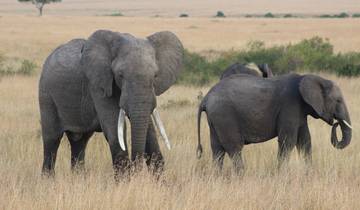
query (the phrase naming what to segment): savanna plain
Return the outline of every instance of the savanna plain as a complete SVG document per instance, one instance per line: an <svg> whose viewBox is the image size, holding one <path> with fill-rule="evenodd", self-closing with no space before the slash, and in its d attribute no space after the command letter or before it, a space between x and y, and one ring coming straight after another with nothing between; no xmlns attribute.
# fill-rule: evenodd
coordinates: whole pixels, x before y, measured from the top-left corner
<svg viewBox="0 0 360 210"><path fill-rule="evenodd" d="M336 82L342 90L349 110L354 130L351 144L345 150L335 150L330 143L330 126L319 120L310 119L313 149L313 165L308 170L302 160L294 149L289 165L285 170L277 171L277 139L256 145L245 146L243 155L246 167L244 175L240 177L233 174L230 160L226 159L222 175L215 173L212 163L207 124L204 115L201 124L204 155L200 160L196 160L196 117L199 91L206 93L211 85L202 87L175 85L158 98L158 107L173 146L169 152L159 138L166 163L164 172L158 182L144 170L117 185L114 181L109 148L102 134L97 134L90 140L86 153L86 173L75 174L70 171L70 152L68 140L64 137L58 152L56 167L56 175L54 179L45 179L41 177L42 151L37 94L37 85L41 66L47 55L60 44L74 38L86 38L94 31L101 28L130 33L143 38L159 30L170 30L177 34L187 50L205 53L210 50L242 49L249 40L263 40L267 45L284 44L296 41L316 35L329 38L334 45L336 51L360 51L360 23L353 19L336 20L332 19L260 19L228 18L224 19L200 18L110 17L46 16L41 18L28 15L5 15L0 18L0 50L6 57L5 65L13 65L17 59L31 59L39 66L37 72L31 76L3 76L0 81L0 209L358 209L360 205L360 146L358 129L360 125L360 78L341 78L328 74L321 75Z"/></svg>

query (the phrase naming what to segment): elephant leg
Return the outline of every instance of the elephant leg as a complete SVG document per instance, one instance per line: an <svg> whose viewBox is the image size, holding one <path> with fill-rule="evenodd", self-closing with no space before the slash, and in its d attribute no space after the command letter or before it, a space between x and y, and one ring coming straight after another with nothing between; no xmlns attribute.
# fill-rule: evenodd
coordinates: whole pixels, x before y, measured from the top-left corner
<svg viewBox="0 0 360 210"><path fill-rule="evenodd" d="M53 136L49 135L44 135L46 136L45 138L43 134L43 141L44 157L42 169L42 174L46 176L54 176L55 172L54 170L55 166L56 159L58 147L59 147L61 139L63 135L63 132L62 134L58 134Z"/></svg>
<svg viewBox="0 0 360 210"><path fill-rule="evenodd" d="M42 174L46 176L54 176L55 172L54 171L57 153L58 148L60 144L61 139L63 135L63 131L55 106L50 98L50 97L41 96L40 99L41 121L42 132L43 146L44 157L42 169ZM44 93L39 93L42 94Z"/></svg>
<svg viewBox="0 0 360 210"><path fill-rule="evenodd" d="M234 170L237 175L242 175L244 171L244 165L241 153L241 149L239 150L233 150L230 152L228 152L231 159L232 159L233 165Z"/></svg>
<svg viewBox="0 0 360 210"><path fill-rule="evenodd" d="M129 166L129 162L128 151L126 143L126 138L124 135L125 145L126 151L123 151L120 146L117 134L117 129L119 113L118 102L112 98L104 97L94 90L90 92L93 99L95 107L100 124L105 137L109 145L111 153L115 179L117 181L119 181L120 176L126 172ZM125 125L124 128L125 131ZM126 132L123 133L126 134Z"/></svg>
<svg viewBox="0 0 360 210"><path fill-rule="evenodd" d="M66 134L69 140L71 147L71 169L74 171L84 171L84 166L85 160L84 162L85 155L85 151L88 141L93 134L93 132L81 133L66 132Z"/></svg>
<svg viewBox="0 0 360 210"><path fill-rule="evenodd" d="M209 123L210 131L210 136L212 152L213 161L218 170L221 171L223 167L223 163L225 154L225 151L222 145L220 144L219 139L214 128Z"/></svg>
<svg viewBox="0 0 360 210"><path fill-rule="evenodd" d="M217 123L210 123L212 126L214 132L218 138L218 141L222 147L229 155L233 162L233 166L235 171L235 173L241 175L244 170L244 166L243 161L241 155L241 149L243 148L244 142L239 130L238 127L239 122L236 118L228 117L226 118L221 118L221 120L216 122ZM221 152L220 155L222 155Z"/></svg>
<svg viewBox="0 0 360 210"><path fill-rule="evenodd" d="M297 129L287 129L280 133L278 137L278 169L280 170L284 164L284 163L287 164L289 160L291 151L292 151L295 146L297 142Z"/></svg>
<svg viewBox="0 0 360 210"><path fill-rule="evenodd" d="M146 156L146 163L151 170L155 173L161 173L163 170L164 164L164 160L160 150L159 145L157 139L156 132L152 121L150 118L149 123L149 125L147 133L145 150Z"/></svg>
<svg viewBox="0 0 360 210"><path fill-rule="evenodd" d="M123 151L120 146L119 141L118 143L117 137L112 136L112 138L107 138L110 148L112 159L113 164L115 181L119 181L121 176L125 175L128 170L130 166L130 161L129 159L127 150L128 148L126 138L127 140L127 130L126 123L124 123L123 134L126 151Z"/></svg>
<svg viewBox="0 0 360 210"><path fill-rule="evenodd" d="M301 155L304 157L306 164L311 165L312 161L312 153L311 138L309 130L307 123L306 124L300 127L298 133L298 138L296 146L299 153Z"/></svg>

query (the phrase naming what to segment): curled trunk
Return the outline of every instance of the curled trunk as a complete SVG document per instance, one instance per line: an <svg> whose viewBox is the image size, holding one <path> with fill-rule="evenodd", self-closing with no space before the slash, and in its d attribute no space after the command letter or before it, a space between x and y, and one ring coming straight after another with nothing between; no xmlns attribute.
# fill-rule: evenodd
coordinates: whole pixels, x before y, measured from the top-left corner
<svg viewBox="0 0 360 210"><path fill-rule="evenodd" d="M338 149L342 149L349 145L351 140L352 134L352 130L349 126L350 124L348 123L349 125L346 125L346 123L345 124L343 120L339 120L341 121L335 123L332 127L331 140L332 145L336 148ZM342 132L342 137L341 141L339 141L336 133L336 128L337 128L339 124ZM348 121L344 121L346 122L350 122Z"/></svg>

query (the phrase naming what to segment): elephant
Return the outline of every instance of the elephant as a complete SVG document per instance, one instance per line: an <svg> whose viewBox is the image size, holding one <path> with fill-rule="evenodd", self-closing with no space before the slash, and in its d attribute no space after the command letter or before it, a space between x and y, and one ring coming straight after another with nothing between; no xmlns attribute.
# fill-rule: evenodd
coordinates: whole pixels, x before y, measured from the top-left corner
<svg viewBox="0 0 360 210"><path fill-rule="evenodd" d="M71 169L84 168L85 147L94 132L103 132L110 148L115 178L124 173L135 160L145 160L148 166L153 166L154 170L162 170L164 162L157 140L154 124L158 127L168 147L170 146L166 133L156 108L156 98L168 89L176 80L182 70L184 51L182 44L176 35L168 31L156 32L145 39L137 38L129 34L97 29L88 39L74 39L60 46L49 55L44 64L39 83L39 99L44 155L42 173L53 175L57 151L61 139L64 133L68 136L71 148ZM131 160L129 159L126 142L126 126L125 117L129 117L131 128Z"/></svg>
<svg viewBox="0 0 360 210"><path fill-rule="evenodd" d="M246 64L234 63L225 69L220 78L220 80L221 80L234 74L238 74L239 73L244 74L248 74L256 76L261 76L265 78L272 77L273 75L272 71L268 65L269 64L263 64L257 65L253 63Z"/></svg>
<svg viewBox="0 0 360 210"><path fill-rule="evenodd" d="M290 153L295 146L309 166L312 161L311 138L308 125L307 116L309 115L317 119L321 119L332 127L331 136L331 144L338 149L342 149L349 145L352 135L352 127L348 110L340 89L334 82L315 75L309 74L301 75L293 73L265 79L245 74L236 74L226 78L214 85L200 103L197 116L198 138L197 157L201 158L202 150L200 135L201 112L205 111L208 122L213 160L217 168L221 172L225 152L232 159L234 171L240 174L244 171L244 167L241 152L244 145L259 143L278 137L278 169L282 168L283 163L288 161ZM340 142L336 134L336 129L339 124L341 128L342 136Z"/></svg>

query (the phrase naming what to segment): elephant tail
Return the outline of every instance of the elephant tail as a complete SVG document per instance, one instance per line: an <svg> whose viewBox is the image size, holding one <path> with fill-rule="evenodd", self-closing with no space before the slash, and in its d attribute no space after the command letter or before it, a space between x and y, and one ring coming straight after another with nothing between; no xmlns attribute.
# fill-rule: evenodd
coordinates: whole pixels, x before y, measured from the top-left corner
<svg viewBox="0 0 360 210"><path fill-rule="evenodd" d="M197 123L198 139L197 154L197 158L200 159L202 155L203 149L201 143L201 134L200 130L201 124L201 115L203 111L206 111L204 103L205 100L203 100L199 106L197 118Z"/></svg>

